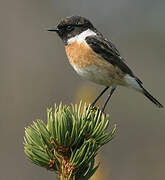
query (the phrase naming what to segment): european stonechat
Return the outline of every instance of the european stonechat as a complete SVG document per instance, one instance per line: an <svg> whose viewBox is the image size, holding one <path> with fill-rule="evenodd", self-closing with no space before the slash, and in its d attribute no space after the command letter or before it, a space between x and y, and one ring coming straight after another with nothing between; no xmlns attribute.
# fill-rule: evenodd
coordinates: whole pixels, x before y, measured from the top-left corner
<svg viewBox="0 0 165 180"><path fill-rule="evenodd" d="M129 87L143 94L157 106L157 107L162 108L163 106L144 88L141 80L135 76L131 69L129 68L124 59L120 54L114 44L103 36L93 25L88 19L80 16L74 16L70 17L67 17L59 22L56 28L52 28L47 31L53 31L57 32L57 33L64 43L67 56L71 65L79 75L89 80L106 87L104 89L91 105L94 106L96 102L104 93L109 87L113 87L112 88L109 95L103 107L103 112L111 96L115 90L118 85Z"/></svg>

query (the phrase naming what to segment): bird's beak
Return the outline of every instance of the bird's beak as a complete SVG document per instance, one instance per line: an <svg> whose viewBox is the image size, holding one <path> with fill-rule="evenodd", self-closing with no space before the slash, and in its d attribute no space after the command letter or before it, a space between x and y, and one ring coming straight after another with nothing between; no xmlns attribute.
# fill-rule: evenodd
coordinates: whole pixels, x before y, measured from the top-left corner
<svg viewBox="0 0 165 180"><path fill-rule="evenodd" d="M55 27L56 28L49 28L48 31L57 32L59 32L59 29Z"/></svg>

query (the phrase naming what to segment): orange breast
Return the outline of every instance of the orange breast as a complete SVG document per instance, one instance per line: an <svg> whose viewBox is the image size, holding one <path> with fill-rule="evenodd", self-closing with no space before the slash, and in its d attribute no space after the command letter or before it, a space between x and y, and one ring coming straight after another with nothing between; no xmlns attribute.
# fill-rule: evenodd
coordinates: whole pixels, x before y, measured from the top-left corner
<svg viewBox="0 0 165 180"><path fill-rule="evenodd" d="M98 56L88 45L83 42L79 43L80 42L73 42L65 47L66 53L70 63L73 66L75 66L79 68L86 68L89 66L95 66L99 69L101 73L105 73L106 74L113 79L118 80L122 79L124 77L125 73L120 70L117 66L114 66L110 63Z"/></svg>
<svg viewBox="0 0 165 180"><path fill-rule="evenodd" d="M81 68L84 68L88 66L96 63L97 59L101 59L100 58L96 56L96 55L89 46L82 42L83 43L74 42L70 44L65 47L66 53L68 58L71 65L75 65Z"/></svg>

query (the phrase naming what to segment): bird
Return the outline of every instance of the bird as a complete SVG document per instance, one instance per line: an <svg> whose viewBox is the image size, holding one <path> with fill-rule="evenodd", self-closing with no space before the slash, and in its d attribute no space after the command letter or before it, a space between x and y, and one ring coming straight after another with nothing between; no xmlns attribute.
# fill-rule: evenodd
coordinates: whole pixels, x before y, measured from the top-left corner
<svg viewBox="0 0 165 180"><path fill-rule="evenodd" d="M116 47L111 41L104 37L102 33L97 30L91 22L91 21L84 17L80 16L69 16L71 17L66 17L59 21L56 27L50 28L47 30L52 32L56 32L63 42L65 47L66 54L68 58L69 62L77 73L84 78L93 82L100 85L104 86L104 88L94 101L91 104L92 107L94 107L99 98L110 88L112 88L101 110L104 111L106 106L108 103L112 95L115 91L118 86L124 86L133 89L138 92L139 92L145 96L158 107L162 109L163 105L147 91L144 87L142 82L133 72L129 67L124 58L120 54Z"/></svg>

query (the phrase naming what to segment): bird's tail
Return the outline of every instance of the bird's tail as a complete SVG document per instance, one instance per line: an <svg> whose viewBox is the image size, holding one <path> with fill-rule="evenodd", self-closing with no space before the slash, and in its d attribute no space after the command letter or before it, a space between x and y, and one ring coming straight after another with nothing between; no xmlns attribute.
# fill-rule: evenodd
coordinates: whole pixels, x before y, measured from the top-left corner
<svg viewBox="0 0 165 180"><path fill-rule="evenodd" d="M143 87L142 83L138 78L134 76L126 75L125 78L126 82L128 86L129 87L130 87L142 93L143 94L152 102L158 107L161 108L163 108L163 105L157 100Z"/></svg>
<svg viewBox="0 0 165 180"><path fill-rule="evenodd" d="M158 107L161 108L163 108L163 105L155 98L144 88L141 81L137 78L136 79L137 83L138 83L142 90L142 93L152 102Z"/></svg>
<svg viewBox="0 0 165 180"><path fill-rule="evenodd" d="M163 108L163 105L149 93L142 85L143 93L144 95L158 107L161 108Z"/></svg>

